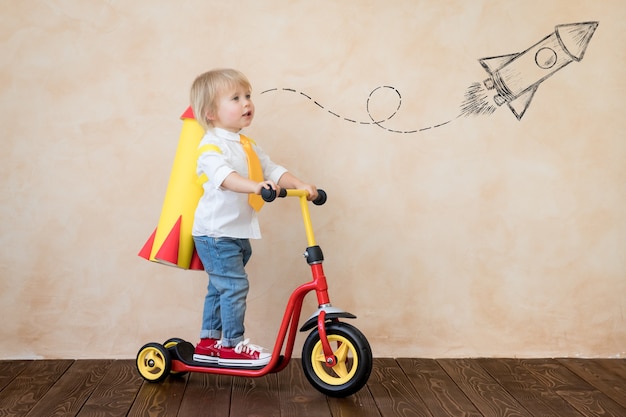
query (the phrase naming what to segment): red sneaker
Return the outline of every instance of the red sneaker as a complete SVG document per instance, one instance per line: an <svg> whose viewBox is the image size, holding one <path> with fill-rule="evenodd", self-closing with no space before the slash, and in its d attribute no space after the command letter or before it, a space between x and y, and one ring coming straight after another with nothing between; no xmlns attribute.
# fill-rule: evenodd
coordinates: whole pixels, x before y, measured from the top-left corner
<svg viewBox="0 0 626 417"><path fill-rule="evenodd" d="M222 348L221 344L221 340L205 338L200 340L200 341L196 346L193 358L195 361L213 363L218 363L220 352Z"/></svg>
<svg viewBox="0 0 626 417"><path fill-rule="evenodd" d="M231 367L250 367L263 366L269 363L271 357L271 353L263 352L264 348L249 343L249 339L246 339L233 348L221 347L219 351L219 365Z"/></svg>

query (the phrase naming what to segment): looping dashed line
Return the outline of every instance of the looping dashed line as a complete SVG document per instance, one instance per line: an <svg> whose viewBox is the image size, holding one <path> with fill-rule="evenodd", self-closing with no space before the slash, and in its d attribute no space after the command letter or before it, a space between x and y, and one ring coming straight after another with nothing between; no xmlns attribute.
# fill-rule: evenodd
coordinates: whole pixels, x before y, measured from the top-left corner
<svg viewBox="0 0 626 417"><path fill-rule="evenodd" d="M389 132L394 133L408 134L420 132L440 127L449 124L452 120L446 121L446 122L423 128L410 130L399 130L393 129L383 126L383 124L391 119L397 114L401 107L402 103L402 97L399 91L395 87L389 86L379 86L370 92L366 104L366 110L370 119L369 121L359 121L351 118L345 117L327 108L309 95L305 93L292 88L275 88L264 90L259 94L263 94L271 92L284 91L298 94L314 103L316 106L334 116L348 122L363 125L375 125ZM398 104L395 110L386 118L379 120L374 119L370 110L370 103L375 92L381 89L391 89L398 95Z"/></svg>

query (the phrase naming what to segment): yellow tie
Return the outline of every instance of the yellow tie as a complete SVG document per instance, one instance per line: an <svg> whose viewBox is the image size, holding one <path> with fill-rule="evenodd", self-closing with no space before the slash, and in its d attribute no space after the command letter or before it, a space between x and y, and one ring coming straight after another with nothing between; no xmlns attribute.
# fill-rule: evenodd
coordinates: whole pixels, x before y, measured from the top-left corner
<svg viewBox="0 0 626 417"><path fill-rule="evenodd" d="M256 182L261 182L264 180L263 173L260 161L256 153L251 145L251 140L247 137L240 134L240 141L247 157L248 167L248 178ZM257 212L262 208L264 201L260 195L253 194L249 194L249 204Z"/></svg>

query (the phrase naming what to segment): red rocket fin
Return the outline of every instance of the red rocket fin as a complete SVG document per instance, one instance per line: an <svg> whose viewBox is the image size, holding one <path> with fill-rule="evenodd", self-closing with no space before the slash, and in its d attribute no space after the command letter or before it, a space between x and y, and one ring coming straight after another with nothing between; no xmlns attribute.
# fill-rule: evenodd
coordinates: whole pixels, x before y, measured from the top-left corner
<svg viewBox="0 0 626 417"><path fill-rule="evenodd" d="M203 264L202 263L195 248L194 248L189 268L191 270L204 270Z"/></svg>
<svg viewBox="0 0 626 417"><path fill-rule="evenodd" d="M508 103L508 105L512 112L514 113L518 120L521 120L531 101L539 85L535 85L524 92L515 99Z"/></svg>
<svg viewBox="0 0 626 417"><path fill-rule="evenodd" d="M177 266L178 260L179 247L180 237L180 230L181 226L182 216L179 216L177 221L159 249L155 255L155 259L160 262L172 264Z"/></svg>
<svg viewBox="0 0 626 417"><path fill-rule="evenodd" d="M154 232L152 234L144 245L142 249L140 251L138 255L143 258L149 260L150 260L150 257L155 238L157 229L155 228Z"/></svg>
<svg viewBox="0 0 626 417"><path fill-rule="evenodd" d="M515 52L514 54L502 55L503 56L490 57L479 59L480 64L491 74L498 70L521 54Z"/></svg>
<svg viewBox="0 0 626 417"><path fill-rule="evenodd" d="M181 215L176 223L170 232L155 256L154 261L168 265L179 267L178 262L180 235L180 230L182 217ZM150 258L156 235L157 230L156 228L138 254L141 257L147 260L151 260ZM195 248L194 248L188 269L191 270L199 270L203 272L204 268Z"/></svg>

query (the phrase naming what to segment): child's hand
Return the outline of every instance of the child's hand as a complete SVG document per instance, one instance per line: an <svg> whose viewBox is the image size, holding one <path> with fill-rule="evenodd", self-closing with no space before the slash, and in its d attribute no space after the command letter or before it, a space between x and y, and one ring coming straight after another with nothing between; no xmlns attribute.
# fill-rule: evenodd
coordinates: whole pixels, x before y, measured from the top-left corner
<svg viewBox="0 0 626 417"><path fill-rule="evenodd" d="M272 181L268 180L256 184L256 188L255 189L254 194L259 195L261 194L261 190L265 188L266 189L272 189L278 192L280 191L280 187L275 183Z"/></svg>
<svg viewBox="0 0 626 417"><path fill-rule="evenodd" d="M280 185L284 188L291 189L306 190L308 193L307 201L311 201L315 200L318 196L317 188L313 185L307 184L303 182L289 172L285 172L281 177L279 181Z"/></svg>
<svg viewBox="0 0 626 417"><path fill-rule="evenodd" d="M315 185L305 184L303 184L298 187L298 189L305 190L308 192L307 200L310 201L317 199L318 195L317 189Z"/></svg>

